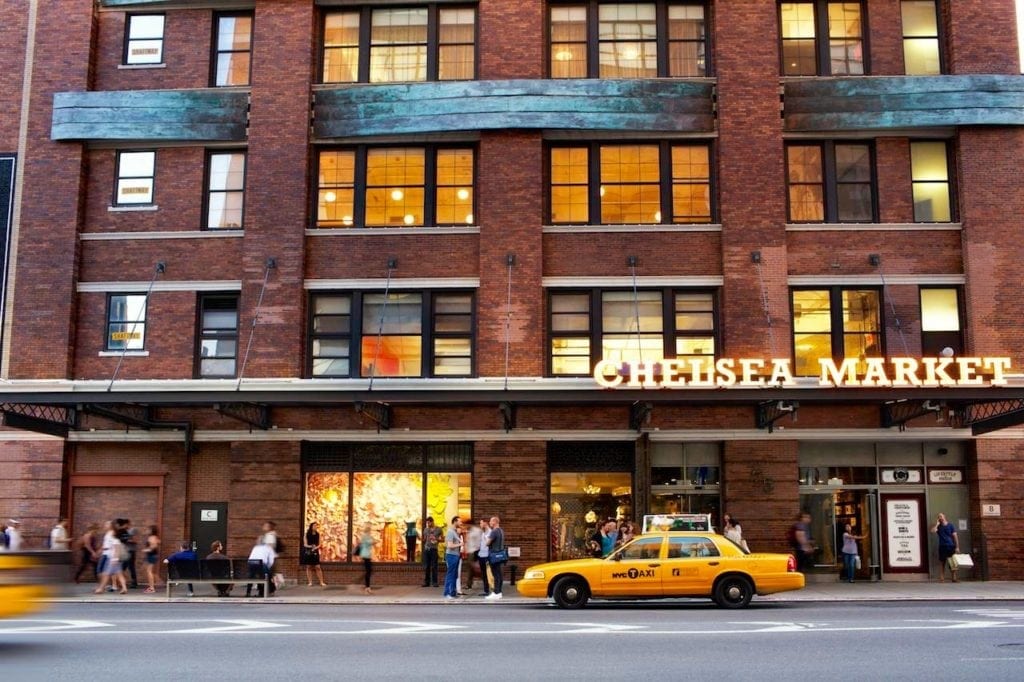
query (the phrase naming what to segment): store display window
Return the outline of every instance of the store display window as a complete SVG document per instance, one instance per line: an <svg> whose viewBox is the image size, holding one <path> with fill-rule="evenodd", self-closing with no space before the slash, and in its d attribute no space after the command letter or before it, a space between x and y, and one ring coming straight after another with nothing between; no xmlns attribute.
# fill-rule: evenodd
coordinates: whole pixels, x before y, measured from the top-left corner
<svg viewBox="0 0 1024 682"><path fill-rule="evenodd" d="M550 490L552 529L552 561L590 556L591 552L587 547L587 542L596 532L599 524L609 520L620 522L632 519L632 475L628 472L575 472L571 473L552 473Z"/></svg>

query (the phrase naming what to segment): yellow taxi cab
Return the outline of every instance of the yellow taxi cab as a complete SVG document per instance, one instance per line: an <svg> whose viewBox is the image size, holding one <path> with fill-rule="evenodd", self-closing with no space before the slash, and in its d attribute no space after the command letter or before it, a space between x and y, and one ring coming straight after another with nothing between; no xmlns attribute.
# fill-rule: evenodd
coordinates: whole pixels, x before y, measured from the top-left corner
<svg viewBox="0 0 1024 682"><path fill-rule="evenodd" d="M588 558L547 563L529 567L516 585L519 595L537 598L551 598L562 608L580 608L590 599L711 598L722 608L740 608L748 605L755 594L763 595L804 588L804 575L797 570L793 555L777 553L749 553L727 538L710 531L655 531L642 534L604 558Z"/></svg>
<svg viewBox="0 0 1024 682"><path fill-rule="evenodd" d="M45 608L44 600L53 596L52 587L41 579L44 563L37 558L27 554L0 553L0 618L10 618L34 612Z"/></svg>

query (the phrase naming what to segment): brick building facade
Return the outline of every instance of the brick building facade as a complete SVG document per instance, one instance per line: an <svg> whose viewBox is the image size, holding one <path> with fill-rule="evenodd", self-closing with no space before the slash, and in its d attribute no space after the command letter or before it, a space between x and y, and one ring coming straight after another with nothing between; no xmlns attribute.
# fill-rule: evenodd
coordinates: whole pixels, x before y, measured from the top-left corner
<svg viewBox="0 0 1024 682"><path fill-rule="evenodd" d="M863 577L923 579L937 574L932 519L945 511L978 557L977 577L1020 579L1024 529L1024 305L1017 294L1024 195L1017 187L1024 123L1013 0L815 2L640 0L286 1L26 0L0 9L3 44L26 46L0 55L0 92L14 113L0 117L0 189L9 188L5 249L0 514L18 517L37 546L57 515L71 516L73 531L112 515L159 526L166 541L226 539L230 555L244 555L265 518L277 521L292 573L304 525L316 520L327 530L328 580L349 579L352 530L369 522L380 540L381 581L419 580L405 559L405 527L427 515L501 516L522 564L577 554L594 519L676 511L734 515L755 549L785 550L785 530L799 509L812 511L821 574L834 572L836 535L848 521L865 534ZM662 388L628 383L605 389L592 374L602 359L622 373L649 370L647 381L712 375ZM893 358L919 359L920 373L899 378ZM853 372L829 383L822 361ZM773 357L793 376L768 378ZM887 358L872 384L870 358ZM952 367L929 383L925 367ZM744 377L741 360L763 362ZM969 358L1009 358L1003 366Z"/></svg>

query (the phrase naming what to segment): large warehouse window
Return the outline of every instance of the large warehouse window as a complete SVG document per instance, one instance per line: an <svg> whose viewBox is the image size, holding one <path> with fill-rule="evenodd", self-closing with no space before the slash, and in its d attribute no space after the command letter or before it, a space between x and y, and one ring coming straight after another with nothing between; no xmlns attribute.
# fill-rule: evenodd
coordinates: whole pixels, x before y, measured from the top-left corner
<svg viewBox="0 0 1024 682"><path fill-rule="evenodd" d="M855 142L790 143L786 148L788 196L788 217L790 222L875 222L877 217L875 168L873 148L870 144Z"/></svg>
<svg viewBox="0 0 1024 682"><path fill-rule="evenodd" d="M865 369L864 358L883 356L882 334L881 295L877 289L849 289L836 287L829 289L796 289L792 291L793 340L794 352L794 374L800 376L818 376L821 371L819 359L841 360L850 357L858 360L858 373Z"/></svg>
<svg viewBox="0 0 1024 682"><path fill-rule="evenodd" d="M779 12L781 73L785 76L863 75L868 72L864 33L865 24L863 2L831 2L824 0L815 0L808 2L779 2Z"/></svg>

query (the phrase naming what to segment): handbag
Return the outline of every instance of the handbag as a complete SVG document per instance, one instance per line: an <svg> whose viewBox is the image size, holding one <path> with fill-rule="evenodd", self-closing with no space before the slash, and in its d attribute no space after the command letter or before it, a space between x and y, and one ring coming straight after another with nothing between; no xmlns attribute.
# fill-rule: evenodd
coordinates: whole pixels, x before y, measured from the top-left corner
<svg viewBox="0 0 1024 682"><path fill-rule="evenodd" d="M855 569L859 570L862 568L861 559L859 555L860 554L856 555L855 554L854 565Z"/></svg>
<svg viewBox="0 0 1024 682"><path fill-rule="evenodd" d="M970 568L974 566L974 563L970 555L966 553L954 553L951 558L952 568L956 569L963 568Z"/></svg>
<svg viewBox="0 0 1024 682"><path fill-rule="evenodd" d="M507 562L509 558L507 549L503 549L499 550L492 550L487 557L490 564L497 564Z"/></svg>

